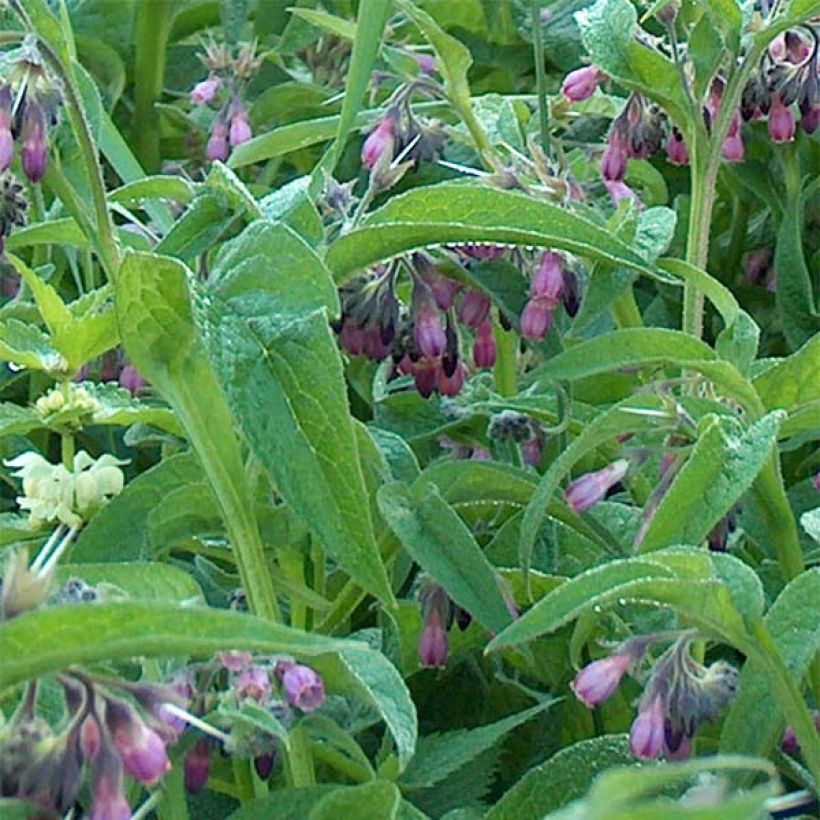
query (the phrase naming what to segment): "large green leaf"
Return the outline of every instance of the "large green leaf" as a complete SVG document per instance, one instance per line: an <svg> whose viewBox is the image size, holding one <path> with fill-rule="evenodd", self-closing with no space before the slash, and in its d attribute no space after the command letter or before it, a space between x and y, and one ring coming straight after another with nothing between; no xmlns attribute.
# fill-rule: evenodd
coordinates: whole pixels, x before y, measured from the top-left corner
<svg viewBox="0 0 820 820"><path fill-rule="evenodd" d="M441 497L435 486L422 479L411 488L401 483L387 484L379 490L378 501L382 516L413 558L445 588L449 596L488 630L497 633L510 623L511 617L504 602L498 577L468 529L455 512Z"/></svg>
<svg viewBox="0 0 820 820"><path fill-rule="evenodd" d="M297 318L275 315L241 318L215 305L211 316L210 351L243 436L272 477L280 494L316 533L329 552L353 579L389 605L394 600L374 537L366 490L347 400L342 363L323 309Z"/></svg>
<svg viewBox="0 0 820 820"><path fill-rule="evenodd" d="M777 361L753 379L753 384L767 410L779 408L792 411L812 402L820 401L820 335L817 335L789 357Z"/></svg>
<svg viewBox="0 0 820 820"><path fill-rule="evenodd" d="M781 410L769 414L746 430L730 416L713 416L704 420L702 432L692 451L663 498L639 546L642 553L679 543L700 544L711 530L749 488L770 457L780 423L784 416Z"/></svg>
<svg viewBox="0 0 820 820"><path fill-rule="evenodd" d="M623 266L649 276L659 275L641 256L601 227L561 207L517 193L469 183L456 182L415 189L391 199L386 205L372 213L360 227L340 237L328 250L326 260L337 282L341 283L369 265L412 250L442 243L491 242L505 244L530 245L567 250L589 258Z"/></svg>
<svg viewBox="0 0 820 820"><path fill-rule="evenodd" d="M320 799L307 815L307 820L336 820L341 816L377 817L384 820L396 820L399 816L401 804L401 794L394 783L384 780L375 780L362 785L335 790Z"/></svg>
<svg viewBox="0 0 820 820"><path fill-rule="evenodd" d="M817 604L820 599L820 568L805 571L786 586L765 616L765 623L790 673L796 681L803 678L820 647L820 621ZM777 698L772 691L768 680L754 660L748 660L741 675L739 694L726 717L720 742L721 752L767 755L779 740L786 723Z"/></svg>

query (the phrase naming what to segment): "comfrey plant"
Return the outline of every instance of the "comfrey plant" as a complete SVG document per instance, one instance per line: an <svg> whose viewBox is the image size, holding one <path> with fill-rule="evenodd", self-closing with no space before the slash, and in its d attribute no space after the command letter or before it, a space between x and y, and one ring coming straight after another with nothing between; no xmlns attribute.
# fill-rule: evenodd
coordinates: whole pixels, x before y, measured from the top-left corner
<svg viewBox="0 0 820 820"><path fill-rule="evenodd" d="M817 543L820 538L817 245L820 2L581 0L435 3L428 0L178 3L146 0L109 4L0 0L0 815L70 818L323 817L401 818L741 818L811 812L820 776Z"/></svg>

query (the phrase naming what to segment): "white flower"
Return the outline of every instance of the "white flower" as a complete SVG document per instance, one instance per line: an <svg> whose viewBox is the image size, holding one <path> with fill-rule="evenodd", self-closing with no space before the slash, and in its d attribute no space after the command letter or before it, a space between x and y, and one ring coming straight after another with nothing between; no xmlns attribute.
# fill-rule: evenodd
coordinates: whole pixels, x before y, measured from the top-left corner
<svg viewBox="0 0 820 820"><path fill-rule="evenodd" d="M76 410L86 413L92 413L98 411L101 406L98 400L91 395L86 389L70 384L67 389L67 395L62 387L56 387L35 401L35 408L40 415L46 417L65 410Z"/></svg>
<svg viewBox="0 0 820 820"><path fill-rule="evenodd" d="M75 455L72 473L62 464L53 465L36 452L26 452L5 463L17 470L12 474L22 479L24 496L16 498L20 508L29 511L31 525L38 528L42 523L57 522L64 523L73 529L77 528L112 497L122 490L125 480L119 465L127 464L106 453L96 460L83 450Z"/></svg>

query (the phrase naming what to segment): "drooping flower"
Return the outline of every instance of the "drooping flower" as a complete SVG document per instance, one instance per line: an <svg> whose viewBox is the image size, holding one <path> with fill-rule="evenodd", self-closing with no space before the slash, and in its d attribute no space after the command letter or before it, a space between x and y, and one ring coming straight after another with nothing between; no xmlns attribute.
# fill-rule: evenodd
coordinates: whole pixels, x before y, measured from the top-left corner
<svg viewBox="0 0 820 820"><path fill-rule="evenodd" d="M780 94L775 92L771 98L771 105L768 117L768 132L771 139L776 143L780 144L793 141L795 136L796 125L794 116L790 108L782 103Z"/></svg>
<svg viewBox="0 0 820 820"><path fill-rule="evenodd" d="M603 499L611 488L625 477L631 463L625 459L619 459L601 470L583 475L571 483L567 488L564 494L567 502L571 509L577 513L586 511Z"/></svg>
<svg viewBox="0 0 820 820"><path fill-rule="evenodd" d="M476 328L484 322L489 313L491 304L489 298L484 294L478 291L472 290L465 292L458 309L458 320L467 327Z"/></svg>
<svg viewBox="0 0 820 820"><path fill-rule="evenodd" d="M121 760L126 773L145 785L153 785L169 770L171 765L167 755L165 744L159 734L148 726L131 706L110 697L106 700L105 713L105 722Z"/></svg>
<svg viewBox="0 0 820 820"><path fill-rule="evenodd" d="M315 711L325 704L326 697L322 678L311 668L301 664L289 662L281 662L277 666L277 675L281 681L285 696L289 704L306 713Z"/></svg>
<svg viewBox="0 0 820 820"><path fill-rule="evenodd" d="M38 183L45 174L48 160L48 150L46 140L46 128L45 113L41 105L34 101L28 101L23 112L21 161L24 173L32 183Z"/></svg>
<svg viewBox="0 0 820 820"><path fill-rule="evenodd" d="M648 760L658 759L663 752L665 741L665 709L663 696L659 694L653 697L650 702L646 704L642 703L637 716L631 727L629 743L632 754L639 759Z"/></svg>
<svg viewBox="0 0 820 820"><path fill-rule="evenodd" d="M229 134L229 130L228 123L220 115L214 122L210 136L206 146L206 158L211 161L226 161L230 153Z"/></svg>
<svg viewBox="0 0 820 820"><path fill-rule="evenodd" d="M473 349L473 360L476 367L480 369L490 369L495 365L497 353L496 344L493 333L492 323L489 319L485 319L477 328Z"/></svg>
<svg viewBox="0 0 820 820"><path fill-rule="evenodd" d="M12 132L12 101L11 90L7 84L0 84L0 173L4 172L11 164L14 154L14 142Z"/></svg>
<svg viewBox="0 0 820 820"><path fill-rule="evenodd" d="M201 791L205 786L209 777L212 751L212 745L210 741L201 737L188 751L184 759L184 783L186 791L191 794L195 794Z"/></svg>
<svg viewBox="0 0 820 820"><path fill-rule="evenodd" d="M594 708L606 701L615 693L623 677L632 668L636 658L630 653L617 653L593 662L584 667L577 675L572 683L571 688L580 701L584 703L588 708Z"/></svg>
<svg viewBox="0 0 820 820"><path fill-rule="evenodd" d="M554 310L561 297L564 286L563 258L558 254L548 250L542 256L538 267L530 283L530 299L542 299L551 304Z"/></svg>
<svg viewBox="0 0 820 820"><path fill-rule="evenodd" d="M249 141L253 135L246 110L240 108L233 113L230 120L229 133L229 143L232 148L237 147L242 144Z"/></svg>
<svg viewBox="0 0 820 820"><path fill-rule="evenodd" d="M552 324L553 307L548 299L536 298L528 300L521 315L520 328L521 336L525 339L532 341L540 341L546 336Z"/></svg>
<svg viewBox="0 0 820 820"><path fill-rule="evenodd" d="M201 81L195 85L190 94L190 102L194 105L205 105L213 101L222 86L222 81L218 76L212 75L205 80Z"/></svg>
<svg viewBox="0 0 820 820"><path fill-rule="evenodd" d="M361 158L362 164L367 170L372 170L383 156L387 154L392 157L397 129L396 117L391 113L387 113L379 122L375 128L364 141Z"/></svg>
<svg viewBox="0 0 820 820"><path fill-rule="evenodd" d="M447 340L444 328L437 310L430 300L424 299L420 303L414 317L414 339L420 353L428 358L435 359L443 354L447 345Z"/></svg>
<svg viewBox="0 0 820 820"><path fill-rule="evenodd" d="M622 181L626 174L628 157L628 142L620 128L613 127L610 132L606 148L602 157L601 166L601 173L604 180L613 181Z"/></svg>
<svg viewBox="0 0 820 820"><path fill-rule="evenodd" d="M605 77L595 66L586 66L573 71L566 76L562 85L561 91L566 100L570 102L581 102L590 98Z"/></svg>
<svg viewBox="0 0 820 820"><path fill-rule="evenodd" d="M678 166L685 166L689 164L690 160L688 152L684 138L677 129L673 129L668 138L666 145L666 150L667 158L671 164Z"/></svg>

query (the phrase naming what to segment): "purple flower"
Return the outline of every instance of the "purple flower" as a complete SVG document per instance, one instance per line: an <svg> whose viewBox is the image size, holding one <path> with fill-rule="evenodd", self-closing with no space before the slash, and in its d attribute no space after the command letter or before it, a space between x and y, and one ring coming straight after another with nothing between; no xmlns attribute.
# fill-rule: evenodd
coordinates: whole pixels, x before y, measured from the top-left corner
<svg viewBox="0 0 820 820"><path fill-rule="evenodd" d="M684 166L688 165L690 161L688 152L685 141L680 133L674 128L668 138L666 145L666 152L668 161L672 164L678 166Z"/></svg>
<svg viewBox="0 0 820 820"><path fill-rule="evenodd" d="M436 361L422 357L414 366L412 373L416 389L423 398L427 398L434 392L436 385L436 378L437 372Z"/></svg>
<svg viewBox="0 0 820 820"><path fill-rule="evenodd" d="M416 313L414 327L414 339L420 353L429 358L435 359L441 356L446 349L447 341L445 331L436 308L429 301L424 300Z"/></svg>
<svg viewBox="0 0 820 820"><path fill-rule="evenodd" d="M184 783L186 791L192 794L200 792L205 786L209 776L212 750L210 742L204 738L198 740L187 753L184 760Z"/></svg>
<svg viewBox="0 0 820 820"><path fill-rule="evenodd" d="M521 450L522 458L525 463L536 468L539 466L541 457L541 445L536 437L522 443Z"/></svg>
<svg viewBox="0 0 820 820"><path fill-rule="evenodd" d="M89 820L128 820L133 815L124 795L122 769L121 764L110 758L96 775L93 790L92 806L89 815Z"/></svg>
<svg viewBox="0 0 820 820"><path fill-rule="evenodd" d="M492 324L489 320L485 320L477 328L473 349L473 360L476 367L480 369L490 369L495 365L497 350L495 340L493 334Z"/></svg>
<svg viewBox="0 0 820 820"><path fill-rule="evenodd" d="M589 708L594 708L607 700L615 693L622 679L631 667L635 659L632 654L624 653L620 654L616 653L606 658L594 661L582 669L577 675L571 685L572 690L580 701Z"/></svg>
<svg viewBox="0 0 820 820"><path fill-rule="evenodd" d="M436 63L435 58L430 55L412 52L411 56L417 63L421 72L424 74L431 76L436 73Z"/></svg>
<svg viewBox="0 0 820 820"><path fill-rule="evenodd" d="M364 350L365 338L365 332L363 328L348 318L343 324L340 333L340 342L350 355L357 356L362 354Z"/></svg>
<svg viewBox="0 0 820 820"><path fill-rule="evenodd" d="M132 707L125 703L110 699L106 703L106 723L126 773L140 782L152 786L170 769L170 765L163 740L157 732L147 726Z"/></svg>
<svg viewBox="0 0 820 820"><path fill-rule="evenodd" d="M423 667L440 667L444 665L448 654L448 640L447 631L443 623L441 614L437 607L432 607L426 618L418 646L419 659Z"/></svg>
<svg viewBox="0 0 820 820"><path fill-rule="evenodd" d="M603 499L610 488L620 481L627 473L629 466L629 460L621 459L598 471L586 474L573 481L567 488L564 493L567 503L574 512L578 513L586 511Z"/></svg>
<svg viewBox="0 0 820 820"><path fill-rule="evenodd" d="M743 161L745 154L745 148L740 131L741 119L739 112L734 113L727 136L722 147L722 156L728 162L734 163Z"/></svg>
<svg viewBox="0 0 820 820"><path fill-rule="evenodd" d="M95 715L89 714L84 720L80 730L80 747L83 760L89 761L94 759L97 755L101 746L101 735L99 721Z"/></svg>
<svg viewBox="0 0 820 820"><path fill-rule="evenodd" d="M45 133L45 115L41 105L35 102L27 102L23 116L22 133L22 146L21 157L24 173L32 183L38 183L42 178L47 167L48 156Z"/></svg>
<svg viewBox="0 0 820 820"><path fill-rule="evenodd" d="M555 307L560 299L563 291L564 283L563 261L560 255L551 251L547 251L542 255L540 264L530 283L530 296L534 299L544 299Z"/></svg>
<svg viewBox="0 0 820 820"><path fill-rule="evenodd" d="M228 123L220 117L214 122L211 134L206 146L206 156L209 161L224 161L228 158L230 151L228 136Z"/></svg>
<svg viewBox="0 0 820 820"><path fill-rule="evenodd" d="M226 670L233 672L240 672L252 663L253 657L251 653L240 651L228 651L217 654L217 659Z"/></svg>
<svg viewBox="0 0 820 820"><path fill-rule="evenodd" d="M553 307L548 300L540 298L528 300L521 315L520 328L521 336L531 341L540 341L545 337L551 327Z"/></svg>
<svg viewBox="0 0 820 820"><path fill-rule="evenodd" d="M322 678L312 669L299 663L285 662L277 665L277 675L279 669L284 666L281 676L281 680L287 702L303 712L312 712L320 708L325 702L326 698Z"/></svg>
<svg viewBox="0 0 820 820"><path fill-rule="evenodd" d="M561 91L566 100L571 103L584 101L590 98L594 93L604 76L595 66L587 66L571 72L565 77Z"/></svg>
<svg viewBox="0 0 820 820"><path fill-rule="evenodd" d="M802 112L801 123L803 129L805 133L810 135L815 132L820 124L820 105L815 105L807 108Z"/></svg>
<svg viewBox="0 0 820 820"><path fill-rule="evenodd" d="M682 761L687 760L691 757L692 751L692 742L690 736L682 732L671 732L667 720L667 725L665 729L665 737L663 754L665 759L669 761Z"/></svg>
<svg viewBox="0 0 820 820"><path fill-rule="evenodd" d="M459 306L458 311L458 318L461 323L468 327L475 328L482 324L489 314L491 304L489 298L484 294L474 290L470 290L465 293Z"/></svg>
<svg viewBox="0 0 820 820"><path fill-rule="evenodd" d="M271 698L271 684L268 671L262 667L251 666L244 669L237 677L233 687L239 700L250 699L262 704Z"/></svg>
<svg viewBox="0 0 820 820"><path fill-rule="evenodd" d="M610 132L607 145L601 160L601 173L604 180L613 181L622 181L626 173L628 156L628 142L625 138L620 128L613 127Z"/></svg>
<svg viewBox="0 0 820 820"><path fill-rule="evenodd" d="M505 251L504 247L485 244L475 244L473 245L464 245L458 246L458 250L467 257L478 261L492 261L501 257Z"/></svg>
<svg viewBox="0 0 820 820"><path fill-rule="evenodd" d="M664 701L662 695L656 695L648 705L642 705L638 714L632 725L630 732L630 750L635 757L645 760L657 759L663 752L665 741L665 714Z"/></svg>
<svg viewBox="0 0 820 820"><path fill-rule="evenodd" d="M207 79L200 82L192 89L190 96L190 102L195 105L204 105L211 102L222 87L222 82L220 78L212 75Z"/></svg>
<svg viewBox="0 0 820 820"><path fill-rule="evenodd" d="M429 287L438 308L443 311L447 311L453 306L456 293L461 288L460 284L449 278L435 274L424 277L424 281Z"/></svg>
<svg viewBox="0 0 820 820"><path fill-rule="evenodd" d="M273 753L258 754L254 759L254 767L260 779L264 781L268 779L273 768L275 758Z"/></svg>
<svg viewBox="0 0 820 820"><path fill-rule="evenodd" d="M813 476L812 482L813 486L816 491L820 492L820 471Z"/></svg>
<svg viewBox="0 0 820 820"><path fill-rule="evenodd" d="M233 114L230 121L229 136L229 143L231 147L236 147L248 141L252 138L252 130L246 112L240 109Z"/></svg>
<svg viewBox="0 0 820 820"><path fill-rule="evenodd" d="M134 366L130 364L126 364L120 373L119 382L121 386L129 391L133 395L137 395L147 384L146 380L141 376Z"/></svg>
<svg viewBox="0 0 820 820"><path fill-rule="evenodd" d="M436 373L436 385L440 394L444 396L453 397L460 393L465 383L465 370L463 364L459 361L451 375L448 376L442 365L438 367Z"/></svg>
<svg viewBox="0 0 820 820"><path fill-rule="evenodd" d="M779 94L774 92L771 98L771 105L768 116L768 132L771 139L776 143L784 143L793 141L795 136L795 119L791 109L783 104Z"/></svg>
<svg viewBox="0 0 820 820"><path fill-rule="evenodd" d="M396 123L393 115L388 114L380 121L376 127L368 136L364 142L361 157L362 165L368 169L372 169L385 153L392 155L396 131Z"/></svg>
<svg viewBox="0 0 820 820"><path fill-rule="evenodd" d="M14 143L11 128L11 110L12 102L11 93L8 85L3 84L0 88L0 172L7 170L13 160L14 152Z"/></svg>
<svg viewBox="0 0 820 820"><path fill-rule="evenodd" d="M612 202L615 207L623 200L633 200L639 208L642 204L638 196L633 189L632 189L622 181L616 181L604 180L604 184Z"/></svg>

